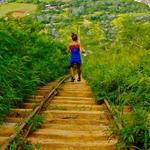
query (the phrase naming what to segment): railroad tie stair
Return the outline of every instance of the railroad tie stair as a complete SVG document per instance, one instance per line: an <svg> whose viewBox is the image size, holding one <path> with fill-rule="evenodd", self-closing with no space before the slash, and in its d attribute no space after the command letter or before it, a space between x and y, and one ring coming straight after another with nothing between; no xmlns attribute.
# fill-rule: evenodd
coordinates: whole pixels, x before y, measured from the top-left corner
<svg viewBox="0 0 150 150"><path fill-rule="evenodd" d="M17 133L19 128L18 128L25 120L38 105L42 102L45 95L58 83L54 82L50 82L52 83L45 85L47 86L40 87L37 92L37 95L32 96L28 98L26 102L22 103L17 107L12 109L11 110L7 117L5 119L3 124L0 124L0 150L5 150L9 144L10 140L14 137L15 137L16 133Z"/></svg>
<svg viewBox="0 0 150 150"><path fill-rule="evenodd" d="M97 105L93 96L90 88L87 84L85 80L78 82L71 83L68 79L62 86L58 93L52 100L47 107L47 109L43 112L45 119L39 130L38 128L35 132L31 133L27 139L28 144L32 144L35 149L46 150L107 150L116 150L115 145L118 141L114 137L110 137L111 132L109 130L109 124L111 120L110 113L106 105L105 104Z"/></svg>

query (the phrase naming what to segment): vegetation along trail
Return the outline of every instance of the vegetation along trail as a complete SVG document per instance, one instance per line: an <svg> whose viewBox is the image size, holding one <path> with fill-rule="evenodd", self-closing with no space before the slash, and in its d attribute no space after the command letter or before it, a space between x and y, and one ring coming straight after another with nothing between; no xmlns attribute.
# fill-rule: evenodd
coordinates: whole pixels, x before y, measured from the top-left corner
<svg viewBox="0 0 150 150"><path fill-rule="evenodd" d="M59 149L69 147L73 149L78 145L79 150L85 148L84 142L78 143L81 136L89 148L96 149L95 145L109 148L129 149L134 148L140 150L150 150L150 39L150 9L148 0L110 0L10 0L2 0L0 3L0 107L1 139L0 137L1 144L7 145L9 136L13 135L13 138L16 132L28 133L31 127L33 132L27 140L28 144L20 144L23 142L22 137L17 134L17 138L10 142L9 149L15 149L17 144L25 146L25 149L41 148L42 145L46 149L50 145L54 148ZM69 73L68 66L69 55L66 51L66 47L70 41L70 36L72 32L77 33L79 37L79 41L86 51L88 56L82 58L83 63L82 68L82 75L84 79L81 83L76 82L74 83L65 82L61 89L53 91L54 97L51 103L45 104L43 95L47 95L50 91L51 84L59 78ZM106 102L100 105L96 105L93 100L102 102L105 98L110 105L111 113L107 112ZM108 143L106 142L110 133L114 136ZM42 113L39 114L41 106L39 105L44 103L47 107L43 106ZM32 116L33 108L37 108L35 117ZM109 121L110 113L114 116L111 123ZM27 123L27 127L22 119L28 118ZM108 124L112 132L103 132L108 129ZM19 124L21 128L15 126ZM44 88L39 90L40 86ZM49 130L48 134L45 130ZM103 118L98 119L98 116Z"/></svg>

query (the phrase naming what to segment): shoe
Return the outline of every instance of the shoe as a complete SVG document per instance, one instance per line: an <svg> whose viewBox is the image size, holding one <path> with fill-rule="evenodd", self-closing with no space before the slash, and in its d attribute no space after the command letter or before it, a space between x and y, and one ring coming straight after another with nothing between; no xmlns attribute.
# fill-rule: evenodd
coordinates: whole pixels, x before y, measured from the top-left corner
<svg viewBox="0 0 150 150"><path fill-rule="evenodd" d="M74 82L75 78L73 77L71 77L71 82Z"/></svg>
<svg viewBox="0 0 150 150"><path fill-rule="evenodd" d="M77 81L81 81L81 79L82 78L78 77Z"/></svg>

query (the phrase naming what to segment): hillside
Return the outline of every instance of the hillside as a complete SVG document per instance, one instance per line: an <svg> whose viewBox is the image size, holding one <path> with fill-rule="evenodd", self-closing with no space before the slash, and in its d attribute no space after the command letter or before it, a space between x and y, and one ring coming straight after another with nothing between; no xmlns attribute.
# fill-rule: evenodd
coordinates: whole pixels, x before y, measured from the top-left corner
<svg viewBox="0 0 150 150"><path fill-rule="evenodd" d="M33 1L31 0L30 3L36 3L38 6L38 11L33 15L17 20L10 19L6 23L2 18L0 24L0 39L3 44L0 48L5 56L1 58L3 73L0 73L0 75L4 77L0 82L2 83L0 89L2 90L1 103L5 105L4 98L11 98L11 95L18 99L18 93L21 94L24 89L19 92L13 86L14 82L19 81L17 87L21 86L23 81L20 78L20 71L26 73L27 67L21 71L18 67L18 74L14 80L11 76L6 76L7 72L5 67L12 68L15 68L9 64L12 62L16 65L16 55L20 60L20 47L22 51L21 57L28 55L31 57L28 61L25 56L25 64L29 65L31 68L35 67L35 72L29 72L28 77L24 86L28 88L29 85L35 83L34 90L36 86L48 81L52 74L56 78L67 72L67 60L68 56L65 52L65 47L70 41L70 36L72 32L78 33L81 44L87 51L87 57L83 57L83 64L82 73L84 77L88 82L92 89L96 98L99 99L107 99L114 109L114 115L119 119L117 120L124 128L117 130L112 126L112 132L119 137L118 147L125 148L133 145L143 150L147 150L150 146L150 139L148 131L149 129L148 116L150 112L150 39L150 7L142 3L136 2L132 0L64 0L45 0L41 2L37 0ZM21 39L24 39L24 35L21 35L25 28L25 35L28 37L25 41L23 40L24 46L18 44L16 48L13 48L13 42L17 42ZM124 115L120 115L123 111L123 106L130 106L132 110L132 113ZM46 71L49 73L44 81L42 80L44 77L40 68L46 65ZM54 47L57 52L55 56L44 56L44 53L52 52ZM33 73L33 83L26 84L29 82L31 73ZM38 62L46 63L40 66L39 66L35 59L39 58ZM11 79L12 82L5 83L4 78L6 81ZM12 75L16 75L16 72L10 71ZM37 76L36 71L40 72L40 77ZM16 29L19 29L18 33L14 34ZM18 22L23 25L20 29ZM37 22L30 22L34 18ZM3 35L5 35L6 39L2 40ZM34 57L34 63L30 60ZM52 67L48 62L50 59ZM5 29L6 24L10 25ZM14 56L13 61L11 56L13 54ZM60 68L58 72L55 68ZM28 21L31 25L32 26L28 26ZM26 0L22 0L22 2L27 2ZM5 90L8 90L7 96ZM21 97L25 97L26 95L21 95ZM10 54L8 53L8 49L10 50ZM5 57L9 61L7 63ZM12 40L13 37L16 41ZM30 32L32 33L30 37Z"/></svg>

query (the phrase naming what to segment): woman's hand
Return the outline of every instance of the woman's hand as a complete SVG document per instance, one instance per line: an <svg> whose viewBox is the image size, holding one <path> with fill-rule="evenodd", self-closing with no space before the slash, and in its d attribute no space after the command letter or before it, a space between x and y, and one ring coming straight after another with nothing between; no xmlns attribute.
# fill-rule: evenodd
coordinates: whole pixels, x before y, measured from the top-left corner
<svg viewBox="0 0 150 150"><path fill-rule="evenodd" d="M82 54L83 56L87 56L86 52L84 48L82 48Z"/></svg>

